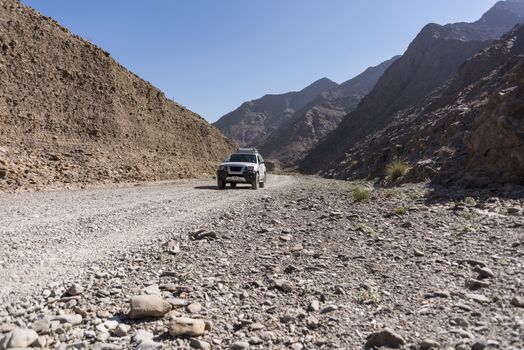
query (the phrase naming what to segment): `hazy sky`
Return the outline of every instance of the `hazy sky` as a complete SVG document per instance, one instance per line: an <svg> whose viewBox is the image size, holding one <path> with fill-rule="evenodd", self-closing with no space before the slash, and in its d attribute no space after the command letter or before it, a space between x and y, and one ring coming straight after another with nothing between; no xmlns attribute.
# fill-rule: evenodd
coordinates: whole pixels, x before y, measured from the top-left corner
<svg viewBox="0 0 524 350"><path fill-rule="evenodd" d="M475 21L494 4L495 0L257 0L87 0L21 0L26 4L53 18L72 31L110 52L112 56L123 65L162 90L169 96L211 121L236 108L244 101L258 98L267 93L277 93L298 90L323 76L340 83L363 71L366 67L377 64L397 54L403 53L410 42L425 24L432 22L443 24L460 21Z"/></svg>

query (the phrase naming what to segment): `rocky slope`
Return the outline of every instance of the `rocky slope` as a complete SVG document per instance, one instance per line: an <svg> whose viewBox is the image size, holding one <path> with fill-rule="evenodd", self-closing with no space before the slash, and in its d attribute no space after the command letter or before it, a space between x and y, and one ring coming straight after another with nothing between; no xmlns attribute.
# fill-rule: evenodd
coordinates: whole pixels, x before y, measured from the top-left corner
<svg viewBox="0 0 524 350"><path fill-rule="evenodd" d="M162 92L116 63L108 53L69 32L54 21L13 0L3 0L0 4L0 74L2 78L0 82L0 190L12 190L25 187L59 186L64 183L81 184L100 182L155 180L195 176L211 171L215 165L234 145L199 116L165 97Z"/></svg>
<svg viewBox="0 0 524 350"><path fill-rule="evenodd" d="M337 129L331 133L300 162L300 168L306 172L324 171L331 168L344 159L346 153L350 153L353 146L364 138L389 124L397 112L417 105L436 89L452 77L466 60L487 46L490 42L509 30L524 18L524 6L521 0L499 2L478 21L474 23L460 23L443 26L432 24L426 26L410 45L405 54L389 68L355 111L346 116Z"/></svg>
<svg viewBox="0 0 524 350"><path fill-rule="evenodd" d="M292 165L297 160L301 158L322 138L337 127L345 115L354 110L365 95L371 91L379 79L390 65L401 56L397 56L375 67L371 67L359 75L328 91L322 93L311 102L294 114L290 119L271 134L261 147L261 152L267 158L278 160L284 166Z"/></svg>
<svg viewBox="0 0 524 350"><path fill-rule="evenodd" d="M391 124L356 145L346 159L334 168L334 174L341 177L362 176L382 176L387 163L398 158L408 161L413 166L406 179L415 180L426 177L445 182L482 185L492 182L504 182L524 183L524 25L521 25L466 62L460 69L453 79L419 106L399 113Z"/></svg>
<svg viewBox="0 0 524 350"><path fill-rule="evenodd" d="M12 294L0 306L0 345L57 348L126 349L293 349L357 349L385 346L406 349L502 349L521 350L524 307L522 272L524 212L524 188L516 186L503 188L487 187L472 191L456 188L428 188L420 184L390 189L373 188L370 184L299 177L292 186L249 193L242 202L217 207L217 211L195 215L188 221L162 215L163 225L150 227L148 242L130 250L126 244L105 248L119 251L72 270L70 275L40 286L34 294L19 298ZM95 237L108 227L133 227L151 219L151 213L176 211L182 202L170 200L188 192L152 187L75 192L72 197L86 197L88 204L77 200L69 214L89 219L48 222L44 227L69 225L78 226L84 241ZM70 201L70 196L47 193L55 198L25 196L43 213L47 205L60 206ZM107 211L96 214L100 207L129 204L107 216ZM32 234L37 242L39 236L29 227L12 233L13 239L22 233ZM57 255L68 246L63 241L51 240ZM224 192L208 190L202 197L224 198ZM8 256L21 254L20 249L8 244ZM368 193L370 199L357 201L362 193ZM21 195L7 199L22 204ZM114 222L113 215L129 217ZM138 195L141 206L131 205ZM48 220L44 215L33 220L40 222ZM9 267L13 263L9 257L4 263Z"/></svg>
<svg viewBox="0 0 524 350"><path fill-rule="evenodd" d="M266 95L259 99L243 103L238 109L225 115L213 124L221 130L223 134L236 142L241 146L260 146L271 133L281 125L291 118L296 111L302 108L323 92L327 91L339 85L325 77L317 81L300 91L274 95Z"/></svg>

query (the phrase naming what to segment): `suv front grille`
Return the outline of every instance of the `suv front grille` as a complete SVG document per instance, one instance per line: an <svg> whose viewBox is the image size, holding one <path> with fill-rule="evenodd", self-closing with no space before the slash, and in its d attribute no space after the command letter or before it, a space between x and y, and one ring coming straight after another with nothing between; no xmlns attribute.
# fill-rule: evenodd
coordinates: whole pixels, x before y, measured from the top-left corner
<svg viewBox="0 0 524 350"><path fill-rule="evenodd" d="M242 171L242 167L233 167L233 166L229 168L231 172L240 172Z"/></svg>

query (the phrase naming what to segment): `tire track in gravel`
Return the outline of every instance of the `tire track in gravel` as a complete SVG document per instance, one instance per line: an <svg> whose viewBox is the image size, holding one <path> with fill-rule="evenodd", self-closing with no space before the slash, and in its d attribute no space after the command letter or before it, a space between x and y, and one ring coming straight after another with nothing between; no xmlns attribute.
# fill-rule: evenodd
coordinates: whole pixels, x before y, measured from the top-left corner
<svg viewBox="0 0 524 350"><path fill-rule="evenodd" d="M294 176L270 176L267 188L253 191L245 187L233 190L215 191L214 183L209 181L188 181L133 187L92 189L86 190L8 194L0 195L0 293L0 303L14 298L19 299L52 282L67 277L80 276L86 268L102 259L115 257L127 250L161 242L166 235L185 231L191 225L205 221L209 215L225 211L246 201L256 200L279 189L296 184L298 180Z"/></svg>

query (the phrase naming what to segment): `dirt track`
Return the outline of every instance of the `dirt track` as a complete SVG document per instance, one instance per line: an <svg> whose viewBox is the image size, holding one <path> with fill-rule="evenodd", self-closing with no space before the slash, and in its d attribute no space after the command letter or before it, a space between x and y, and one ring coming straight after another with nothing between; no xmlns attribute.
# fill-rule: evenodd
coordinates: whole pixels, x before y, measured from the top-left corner
<svg viewBox="0 0 524 350"><path fill-rule="evenodd" d="M254 191L245 186L235 190L217 191L213 181L188 181L132 187L94 189L86 190L12 194L0 195L0 239L3 251L0 257L0 280L4 282L0 290L0 305L7 299L19 298L38 290L61 277L74 277L98 260L119 254L123 251L142 245L150 245L162 241L167 235L186 230L188 226L202 222L209 213L219 213L248 199L261 197L278 188L292 185L296 181L290 176L271 176L268 185L264 190Z"/></svg>
<svg viewBox="0 0 524 350"><path fill-rule="evenodd" d="M69 347L101 349L294 349L360 349L381 344L408 349L522 349L524 317L523 272L524 261L524 187L472 189L444 188L419 184L385 189L368 184L315 178L316 177L272 177L268 188L216 191L213 182L191 181L133 187L2 195L0 237L7 253L1 256L0 349L2 342L29 332L32 346L65 349ZM132 301L136 296L164 304L162 315L137 319L131 317ZM192 339L172 332L181 316L213 324Z"/></svg>

